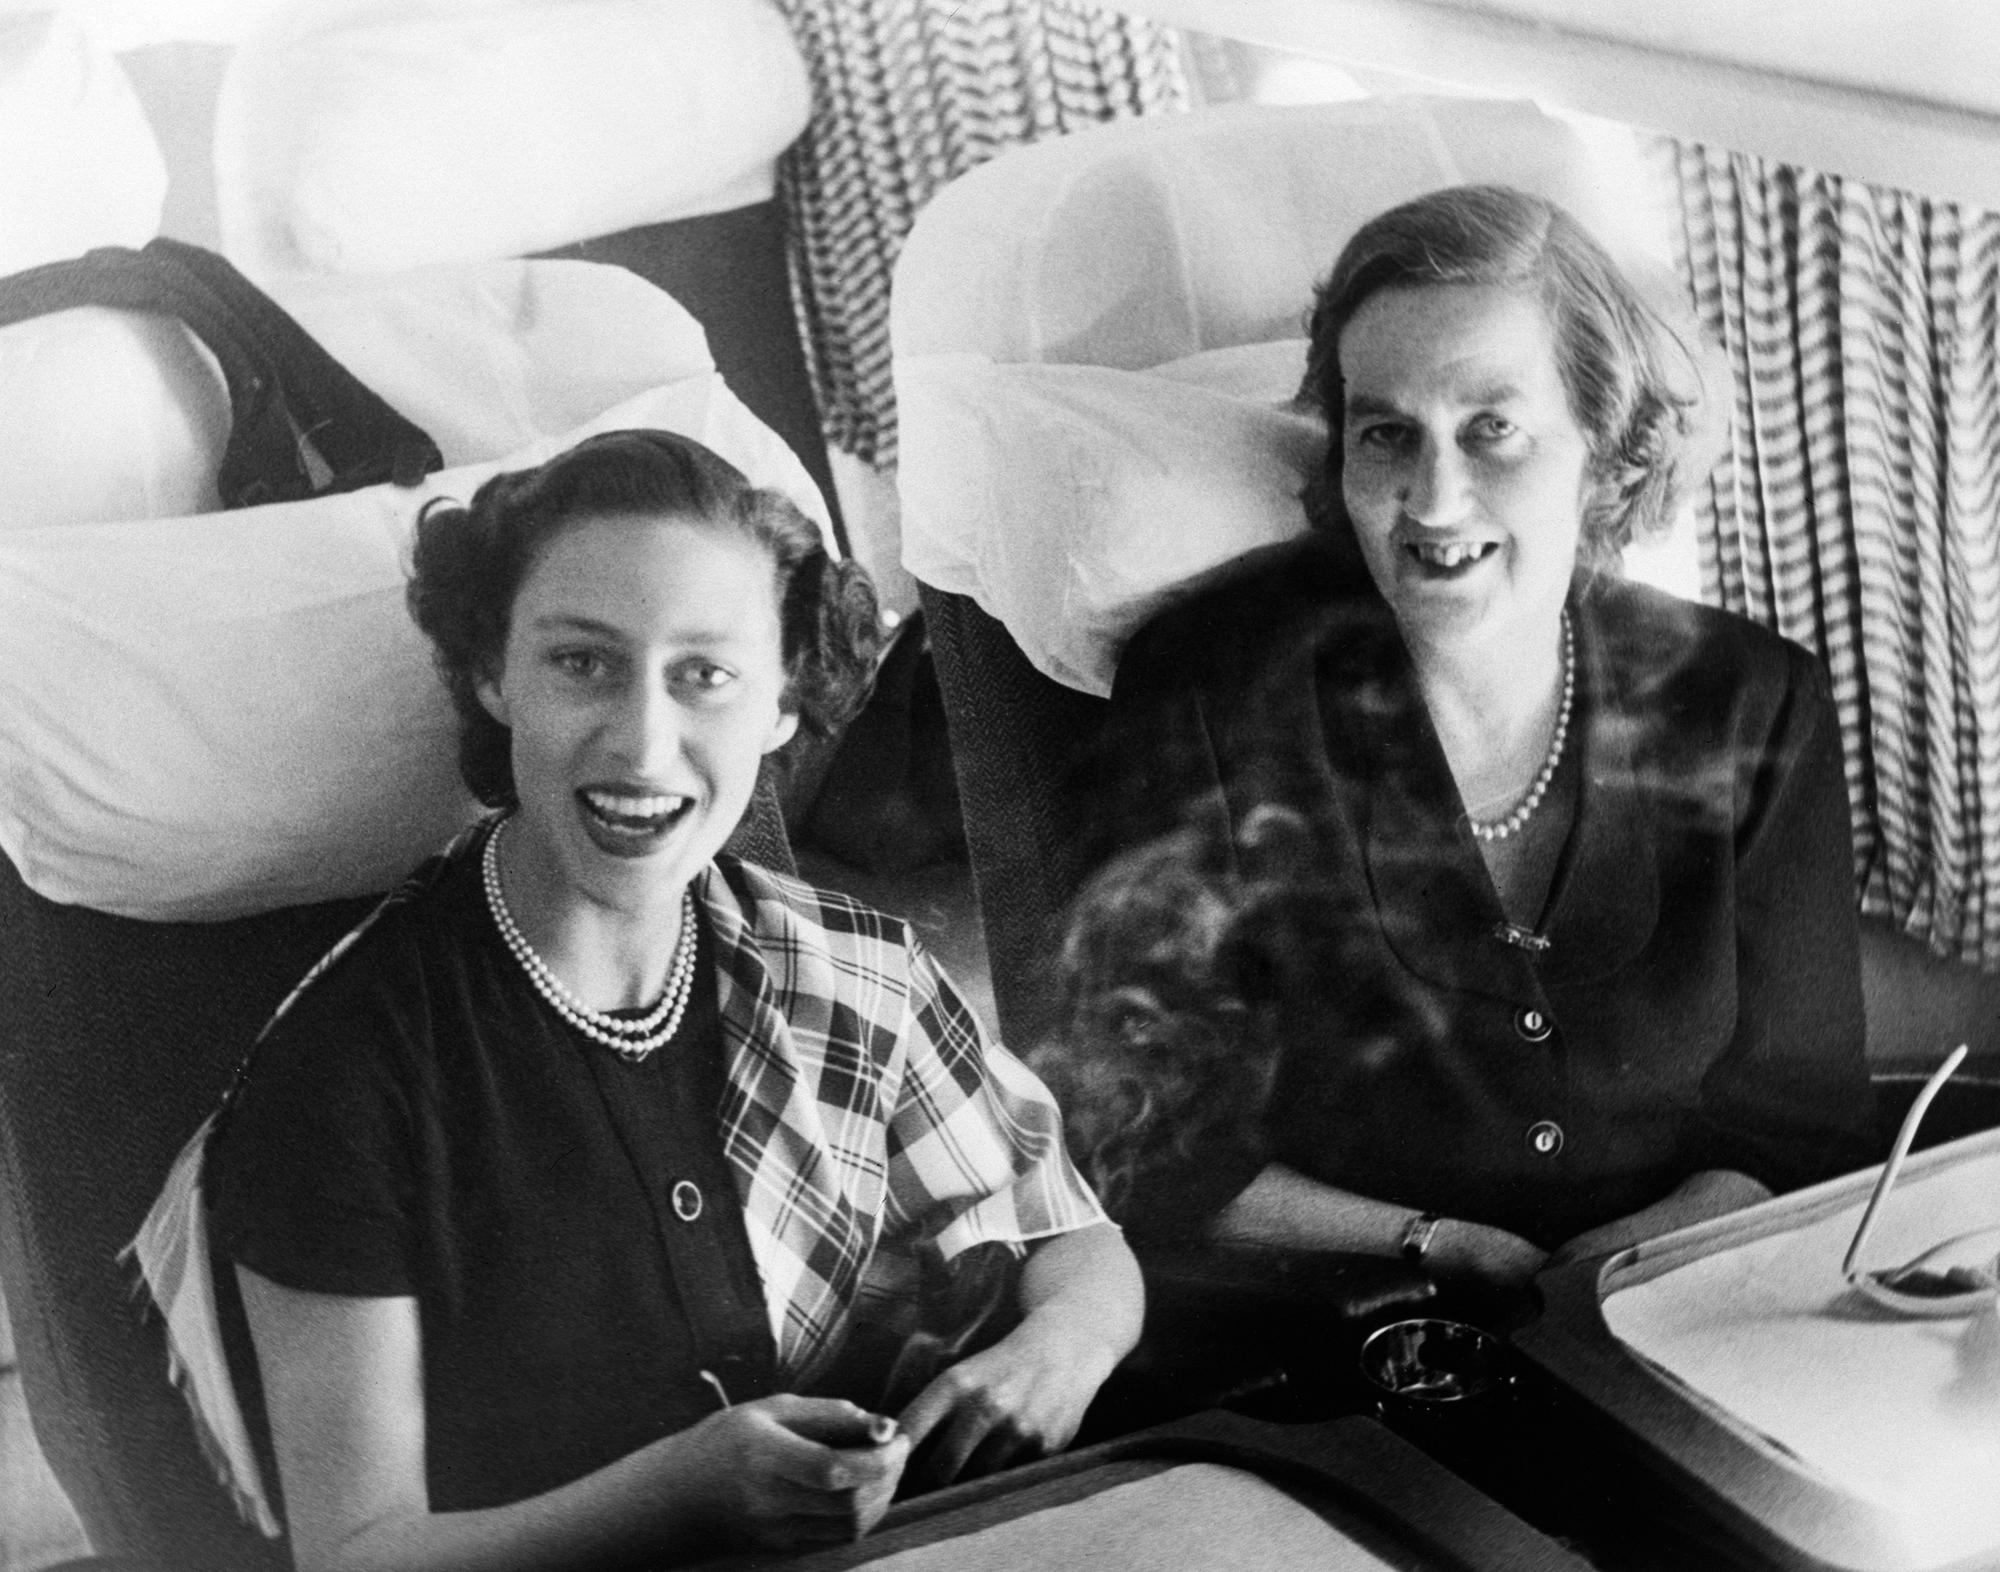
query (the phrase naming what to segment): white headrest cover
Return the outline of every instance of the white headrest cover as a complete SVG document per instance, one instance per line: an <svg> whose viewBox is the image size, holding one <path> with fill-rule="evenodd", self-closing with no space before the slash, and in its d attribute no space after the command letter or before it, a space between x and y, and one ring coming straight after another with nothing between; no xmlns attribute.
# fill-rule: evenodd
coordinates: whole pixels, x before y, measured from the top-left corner
<svg viewBox="0 0 2000 1572"><path fill-rule="evenodd" d="M893 298L904 563L924 583L969 596L1006 625L1037 670L1085 692L1107 693L1124 640L1194 577L1251 548L1305 529L1298 493L1325 447L1317 422L1287 407L1305 367L1304 335L1313 288L1362 222L1421 193L1463 183L1506 183L1556 200L1623 257L1631 249L1579 136L1529 104L1470 99L1395 98L1300 108L1237 107L1113 125L1008 153L951 185L922 214L900 257ZM1640 290L1671 311L1671 288L1658 261L1636 260L1631 270Z"/></svg>

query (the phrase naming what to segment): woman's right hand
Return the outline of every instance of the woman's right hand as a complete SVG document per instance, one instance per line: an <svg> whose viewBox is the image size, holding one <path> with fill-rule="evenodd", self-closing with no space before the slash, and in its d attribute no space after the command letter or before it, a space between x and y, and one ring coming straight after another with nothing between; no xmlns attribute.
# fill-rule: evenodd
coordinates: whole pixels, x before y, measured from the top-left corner
<svg viewBox="0 0 2000 1572"><path fill-rule="evenodd" d="M696 1493L716 1536L729 1542L773 1549L854 1541L871 1529L889 1507L909 1452L909 1441L899 1431L883 1444L869 1441L869 1428L878 1417L844 1400L781 1394L719 1411L666 1444L684 1443L694 1458Z"/></svg>
<svg viewBox="0 0 2000 1572"><path fill-rule="evenodd" d="M302 1572L353 1572L390 1566L430 1572L525 1572L555 1566L678 1563L727 1544L784 1547L853 1540L882 1518L900 1480L910 1444L899 1432L880 1444L870 1442L871 1414L845 1401L783 1394L733 1407L539 1495L486 1509L432 1512L428 1504L421 1327L415 1297L359 1298L288 1289L238 1265L237 1274L263 1377L294 1557Z"/></svg>
<svg viewBox="0 0 2000 1572"><path fill-rule="evenodd" d="M1525 1292L1535 1274L1549 1261L1548 1253L1525 1239L1506 1230L1458 1218L1441 1219L1422 1260L1426 1270L1443 1282L1505 1292Z"/></svg>

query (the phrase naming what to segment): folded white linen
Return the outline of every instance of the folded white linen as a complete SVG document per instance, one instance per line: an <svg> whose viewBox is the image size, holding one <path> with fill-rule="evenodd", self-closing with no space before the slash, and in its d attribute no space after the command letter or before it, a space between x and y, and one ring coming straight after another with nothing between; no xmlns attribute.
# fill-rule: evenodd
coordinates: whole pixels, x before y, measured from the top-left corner
<svg viewBox="0 0 2000 1572"><path fill-rule="evenodd" d="M1326 446L1322 423L1289 405L1304 367L1305 341L1294 339L1208 351L1144 371L1052 363L998 364L974 354L924 356L898 364L898 395L923 402L926 441L906 449L898 479L904 505L904 563L920 581L969 596L1006 626L1033 665L1048 677L1085 692L1107 695L1124 640L1192 579L1256 546L1297 535L1307 527L1298 496Z"/></svg>
<svg viewBox="0 0 2000 1572"><path fill-rule="evenodd" d="M387 887L475 811L455 772L455 724L425 645L403 608L406 550L416 511L433 496L465 498L492 472L534 464L596 430L656 425L698 438L762 485L782 490L827 531L825 505L788 446L741 405L713 369L700 328L672 299L621 270L580 263L510 263L413 282L291 298L298 314L349 367L441 438L450 467L409 490L386 485L310 501L186 517L94 520L72 510L34 528L0 528L0 844L31 887L50 898L142 918L211 919ZM111 312L74 312L42 321L129 333L132 320ZM98 500L142 490L148 476L127 471L99 489ZM81 453L102 407L81 409L70 450ZM182 328L155 318L162 340L194 354ZM217 445L224 434L182 421L182 432ZM185 489L192 469L149 477ZM218 445L193 455L212 474ZM39 490L60 497L62 486L45 472ZM4 405L0 429L14 427L18 408Z"/></svg>
<svg viewBox="0 0 2000 1572"><path fill-rule="evenodd" d="M167 188L166 165L145 114L117 61L80 23L61 11L45 9L24 14L0 15L0 276L70 256L101 244L139 245L157 232Z"/></svg>
<svg viewBox="0 0 2000 1572"><path fill-rule="evenodd" d="M749 205L772 195L776 157L803 129L811 107L807 72L785 23L769 0L567 0L563 3L322 0L285 9L271 27L247 37L229 64L218 106L215 171L224 252L258 281L292 270L363 272L526 254L645 224Z"/></svg>

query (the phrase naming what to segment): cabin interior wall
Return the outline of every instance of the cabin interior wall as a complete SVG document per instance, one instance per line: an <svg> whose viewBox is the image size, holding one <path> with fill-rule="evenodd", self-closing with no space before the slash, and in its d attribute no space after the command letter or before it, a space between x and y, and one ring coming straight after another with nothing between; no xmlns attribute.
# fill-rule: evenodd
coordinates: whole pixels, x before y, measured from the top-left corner
<svg viewBox="0 0 2000 1572"><path fill-rule="evenodd" d="M1932 956L1921 943L1870 924L1864 951L1864 977L1869 1000L1871 1059L1891 1066L1933 1060L1955 1041L1967 1039L1992 1062L2000 1065L2000 980ZM216 98L232 47L224 41L184 39L135 44L118 57L154 127L170 174L161 232L189 242L214 247L220 244L212 156ZM1197 96L1204 101L1306 102L1361 97L1416 85L1392 72L1342 64L1211 35L1189 35L1188 61ZM882 581L886 603L900 615L915 606L915 586L901 565L894 480L836 452L831 467L856 553ZM1633 566L1639 576L1685 594L1696 593L1692 530L1684 527ZM983 973L984 955L969 906L958 916L956 897L926 889L911 892L946 925L963 921L974 929L948 944ZM1630 170L1630 133L1605 121L1584 122L1609 178L1625 181ZM895 892L871 890L880 899Z"/></svg>
<svg viewBox="0 0 2000 1572"><path fill-rule="evenodd" d="M1931 956L1922 945L1878 925L1867 925L1863 952L1872 1062L1890 1068L1929 1065L1955 1041L1969 1041L1990 1066L2000 1067L2000 979ZM220 41L168 41L127 47L119 57L154 127L170 174L161 232L211 249L220 246L211 149L217 92L231 47ZM85 1550L81 1534L33 1445L0 1300L0 1572L29 1572ZM807 855L807 873L910 915L989 1021L992 1017L984 947L962 865L928 869L900 880L873 880ZM1248 98L1275 103L1358 96L1402 84L1386 75L1214 39L1190 50L1202 96L1212 102ZM855 551L883 581L889 606L903 612L915 604L914 588L900 564L893 481L835 453L832 466ZM1685 552L1663 571L1686 579Z"/></svg>

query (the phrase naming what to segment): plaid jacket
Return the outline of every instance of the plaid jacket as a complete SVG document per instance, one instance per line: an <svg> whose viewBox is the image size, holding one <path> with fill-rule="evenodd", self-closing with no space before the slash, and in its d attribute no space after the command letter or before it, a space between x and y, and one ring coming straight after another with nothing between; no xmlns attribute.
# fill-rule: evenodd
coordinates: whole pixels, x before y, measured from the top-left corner
<svg viewBox="0 0 2000 1572"><path fill-rule="evenodd" d="M725 1154L736 1176L785 1379L803 1384L830 1358L858 1305L880 1320L912 1301L920 1252L932 1249L947 1260L981 1241L1018 1243L1100 1222L1102 1210L1064 1152L1059 1113L1045 1088L1010 1051L991 1041L929 954L901 921L753 865L722 858L696 885L717 940L720 1008L729 1078L722 1119Z"/></svg>

